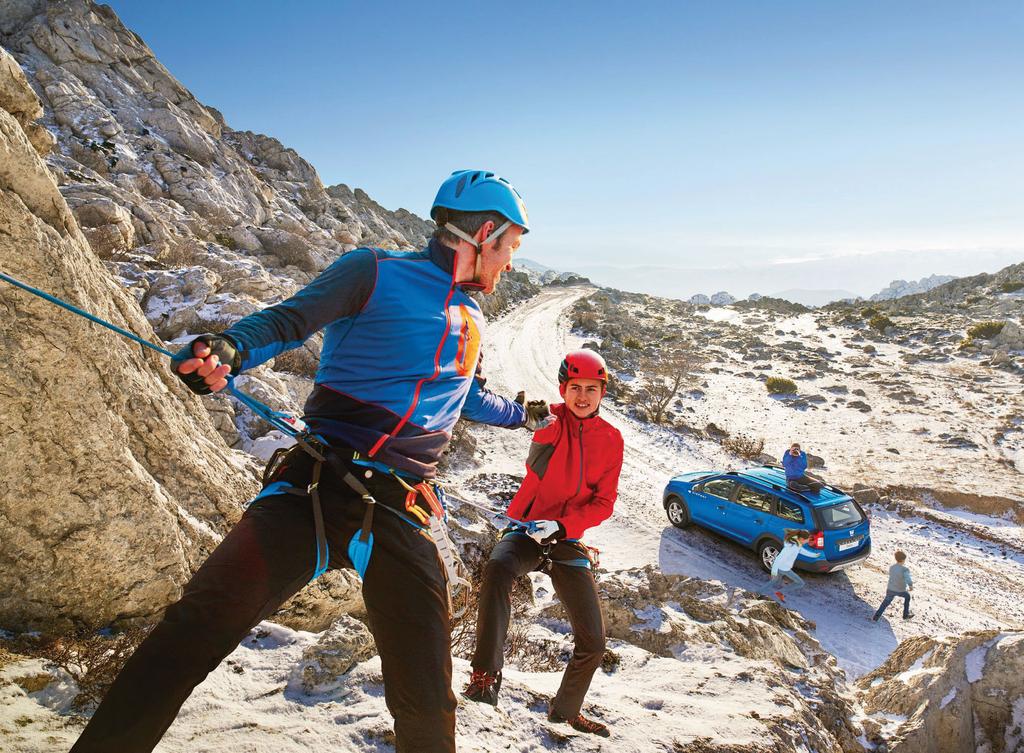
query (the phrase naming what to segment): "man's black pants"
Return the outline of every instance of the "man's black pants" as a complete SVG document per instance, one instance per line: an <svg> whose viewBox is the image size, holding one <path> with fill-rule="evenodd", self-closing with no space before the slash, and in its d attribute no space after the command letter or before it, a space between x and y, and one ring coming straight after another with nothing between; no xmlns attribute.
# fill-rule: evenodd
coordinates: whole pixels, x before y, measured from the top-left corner
<svg viewBox="0 0 1024 753"><path fill-rule="evenodd" d="M310 499L281 493L254 502L185 587L184 592L125 665L71 753L141 753L153 750L194 688L246 637L250 630L308 582L314 571L316 555L314 520ZM451 688L450 624L445 581L434 543L404 521L379 507L384 504L404 510L405 491L394 479L377 471L368 479L361 468L355 473L379 503L373 522L375 543L363 584L363 595L382 665L386 703L395 720L397 753L453 753L456 700ZM325 463L319 489L330 551L330 568L352 567L346 555L349 542L361 525L365 504ZM288 466L275 478L305 490L310 478L313 460L297 449L287 459Z"/></svg>
<svg viewBox="0 0 1024 753"><path fill-rule="evenodd" d="M568 542L559 542L550 553L551 565L548 571L556 593L567 612L574 636L574 651L552 705L553 710L566 719L573 719L579 714L594 673L601 663L605 647L605 629L595 580L590 568L561 563L578 560L586 555L577 546ZM544 563L542 548L532 539L522 534L508 534L495 546L485 567L479 602L476 649L471 663L474 670L497 672L503 667L504 647L511 615L511 593L515 579L537 569Z"/></svg>

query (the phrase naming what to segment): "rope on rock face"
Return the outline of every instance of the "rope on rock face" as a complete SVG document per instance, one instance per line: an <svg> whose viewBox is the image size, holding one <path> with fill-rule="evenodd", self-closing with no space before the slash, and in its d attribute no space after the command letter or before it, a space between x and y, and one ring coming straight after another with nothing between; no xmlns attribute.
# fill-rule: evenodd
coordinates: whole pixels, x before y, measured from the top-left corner
<svg viewBox="0 0 1024 753"><path fill-rule="evenodd" d="M90 313L63 300L0 272L0 279L84 318L109 329L150 349L163 355L173 358L175 354L168 350ZM277 429L294 438L301 444L305 444L300 437L303 427L301 420L288 414L276 411L236 388L233 383L234 377L228 377L228 390L234 397Z"/></svg>

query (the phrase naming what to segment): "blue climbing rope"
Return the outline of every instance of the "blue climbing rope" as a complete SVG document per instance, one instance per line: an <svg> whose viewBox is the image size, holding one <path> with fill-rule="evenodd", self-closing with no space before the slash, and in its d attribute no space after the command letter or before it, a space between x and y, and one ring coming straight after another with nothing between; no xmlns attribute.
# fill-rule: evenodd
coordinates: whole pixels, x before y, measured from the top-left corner
<svg viewBox="0 0 1024 753"><path fill-rule="evenodd" d="M164 348L100 318L63 300L18 280L0 271L0 279L56 305L113 331L161 354L173 358L175 354ZM235 387L233 383L235 377L228 377L228 391L238 400L277 429L294 438L298 438L302 431L287 421L294 418L285 413L276 411Z"/></svg>

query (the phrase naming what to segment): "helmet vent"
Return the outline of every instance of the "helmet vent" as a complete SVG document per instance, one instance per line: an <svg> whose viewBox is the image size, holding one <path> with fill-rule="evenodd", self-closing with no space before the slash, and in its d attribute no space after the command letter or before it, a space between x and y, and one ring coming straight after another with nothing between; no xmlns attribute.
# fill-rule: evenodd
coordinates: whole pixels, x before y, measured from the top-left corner
<svg viewBox="0 0 1024 753"><path fill-rule="evenodd" d="M458 182L456 186L455 193L456 199L461 195L465 188L468 176L464 175Z"/></svg>

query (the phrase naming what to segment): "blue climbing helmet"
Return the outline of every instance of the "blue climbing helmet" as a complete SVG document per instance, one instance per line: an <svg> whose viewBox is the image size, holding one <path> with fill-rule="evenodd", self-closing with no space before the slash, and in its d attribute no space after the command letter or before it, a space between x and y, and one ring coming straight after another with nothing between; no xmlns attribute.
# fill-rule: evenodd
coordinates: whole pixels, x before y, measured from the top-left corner
<svg viewBox="0 0 1024 753"><path fill-rule="evenodd" d="M494 240L513 224L523 227L524 234L529 231L527 211L520 195L508 180L492 172L479 170L461 170L455 172L441 184L431 209L431 218L439 222L439 209L448 209L463 212L495 212L505 217L507 221L479 244L464 232L448 221L442 226L450 232L477 247Z"/></svg>

